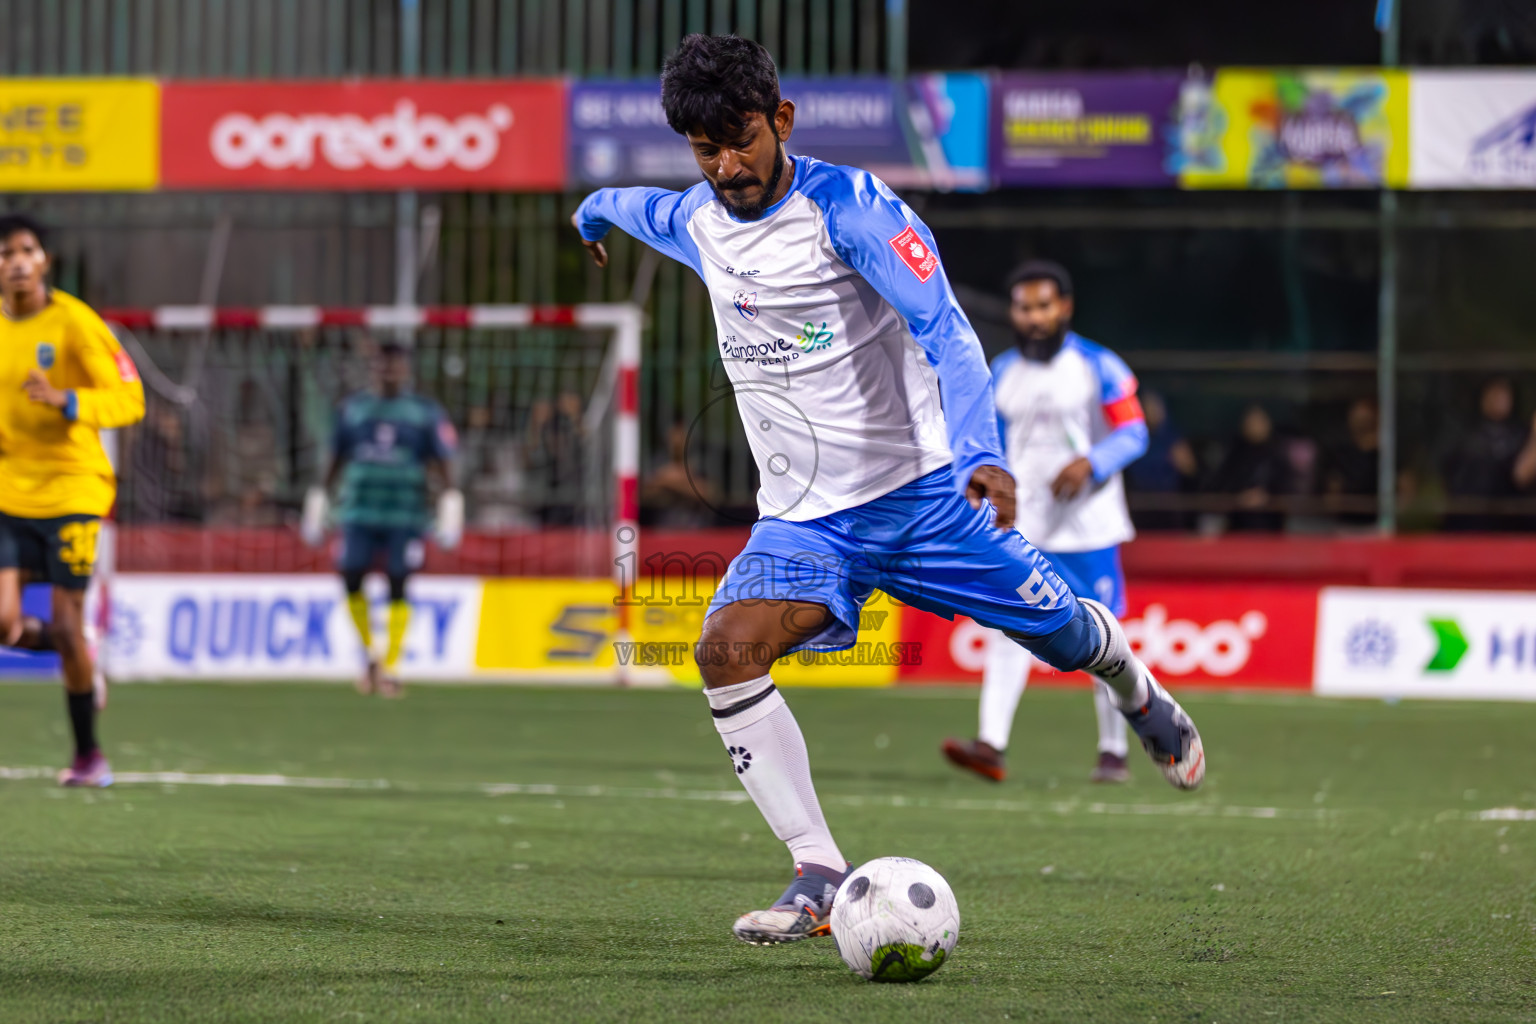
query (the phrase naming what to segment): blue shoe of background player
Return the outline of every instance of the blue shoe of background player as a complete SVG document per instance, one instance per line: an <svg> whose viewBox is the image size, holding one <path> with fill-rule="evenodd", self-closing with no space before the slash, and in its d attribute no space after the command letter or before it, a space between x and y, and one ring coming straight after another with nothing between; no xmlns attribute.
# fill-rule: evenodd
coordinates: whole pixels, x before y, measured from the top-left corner
<svg viewBox="0 0 1536 1024"><path fill-rule="evenodd" d="M1170 784L1181 790L1193 790L1203 782L1206 767L1201 738L1189 715L1150 675L1147 680L1148 696L1142 707L1134 711L1122 712L1148 754Z"/></svg>
<svg viewBox="0 0 1536 1024"><path fill-rule="evenodd" d="M796 941L830 934L830 915L833 899L851 864L843 872L817 864L797 863L795 880L769 909L745 913L734 923L733 932L741 941L756 945L769 945Z"/></svg>

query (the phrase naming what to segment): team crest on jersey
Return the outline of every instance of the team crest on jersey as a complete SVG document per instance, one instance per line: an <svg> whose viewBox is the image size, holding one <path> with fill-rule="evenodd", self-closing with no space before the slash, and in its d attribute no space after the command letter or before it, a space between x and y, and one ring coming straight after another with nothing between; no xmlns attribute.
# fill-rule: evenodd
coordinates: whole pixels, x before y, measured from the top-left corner
<svg viewBox="0 0 1536 1024"><path fill-rule="evenodd" d="M806 322L803 326L801 333L795 339L802 351L809 352L815 351L828 347L833 339L834 332L827 328L827 323L823 321L818 329L812 322Z"/></svg>
<svg viewBox="0 0 1536 1024"><path fill-rule="evenodd" d="M749 322L754 321L757 317L759 312L756 302L758 293L744 290L738 290L733 297L733 304L740 315Z"/></svg>
<svg viewBox="0 0 1536 1024"><path fill-rule="evenodd" d="M36 355L39 367L45 370L51 369L55 365L56 357L55 347L51 343L43 342L37 345Z"/></svg>
<svg viewBox="0 0 1536 1024"><path fill-rule="evenodd" d="M889 240L889 244L893 247L901 259L921 282L926 283L932 276L938 265L937 254L923 242L913 227L909 225L900 234Z"/></svg>

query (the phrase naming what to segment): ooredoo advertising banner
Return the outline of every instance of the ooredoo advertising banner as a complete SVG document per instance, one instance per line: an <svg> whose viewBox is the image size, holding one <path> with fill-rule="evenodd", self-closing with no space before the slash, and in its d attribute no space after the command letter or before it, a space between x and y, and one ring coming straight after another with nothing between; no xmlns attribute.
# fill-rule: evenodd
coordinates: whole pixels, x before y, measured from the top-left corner
<svg viewBox="0 0 1536 1024"><path fill-rule="evenodd" d="M1080 186L1169 187L1176 182L1170 166L1181 91L1186 77L1178 73L1076 74L1010 73L999 76L995 84L992 147L994 180L1001 186Z"/></svg>
<svg viewBox="0 0 1536 1024"><path fill-rule="evenodd" d="M501 81L465 81L169 82L164 85L160 181L167 188L356 189L431 188L540 191L561 189L565 181L565 83L555 80L520 79Z"/></svg>
<svg viewBox="0 0 1536 1024"><path fill-rule="evenodd" d="M1187 187L1287 189L1400 187L1407 183L1409 159L1408 120L1409 77L1406 72L1376 69L1308 69L1304 70L1220 69L1207 96L1187 90L1181 109L1179 162L1181 183Z"/></svg>
<svg viewBox="0 0 1536 1024"><path fill-rule="evenodd" d="M1236 586L1133 583L1124 627L1133 648L1159 678L1173 685L1200 685L1292 689L1310 688L1319 590L1306 586ZM905 608L902 624L902 640L921 645L921 664L901 669L902 682L970 683L980 681L990 631L963 616L953 622ZM1039 662L1034 671L1042 680L1058 675Z"/></svg>
<svg viewBox="0 0 1536 1024"><path fill-rule="evenodd" d="M986 132L988 77L978 73L912 75L903 85L881 77L783 78L780 94L795 103L795 123L787 151L868 169L892 185L979 190L987 186ZM685 140L667 125L656 81L585 81L571 87L570 132L572 175L579 183L593 185L650 184L686 187L702 178Z"/></svg>
<svg viewBox="0 0 1536 1024"><path fill-rule="evenodd" d="M1321 597L1316 665L1316 691L1321 694L1343 696L1536 700L1536 594L1524 592L1495 592L1326 588Z"/></svg>
<svg viewBox="0 0 1536 1024"><path fill-rule="evenodd" d="M1474 188L1536 188L1536 71L1421 71L1413 73L1410 111L1411 127L1410 187L1427 189Z"/></svg>
<svg viewBox="0 0 1536 1024"><path fill-rule="evenodd" d="M0 189L11 191L148 190L157 184L160 86L152 80L122 79L8 79L0 80Z"/></svg>

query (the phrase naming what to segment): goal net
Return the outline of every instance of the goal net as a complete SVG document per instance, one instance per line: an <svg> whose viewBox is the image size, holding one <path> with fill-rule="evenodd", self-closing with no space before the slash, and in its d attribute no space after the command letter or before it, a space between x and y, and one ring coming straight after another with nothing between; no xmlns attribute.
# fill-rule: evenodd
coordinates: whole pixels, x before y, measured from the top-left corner
<svg viewBox="0 0 1536 1024"><path fill-rule="evenodd" d="M639 433L636 416L641 313L625 303L563 307L521 306L214 309L191 307L102 310L137 364L146 389L146 420L117 437L119 474L115 571L121 579L169 578L172 574L251 575L244 587L260 589L280 575L329 573L333 553L304 547L297 528L306 489L321 479L328 463L335 411L341 398L370 384L371 356L379 341L402 336L410 342L415 390L443 404L460 436L454 474L466 501L466 538L455 552L427 545L423 578L584 580L602 584L604 594L631 584L638 553ZM120 616L124 630L164 631L167 666L185 649L189 669L229 651L230 676L240 676L240 657L260 663L264 648L287 651L303 630L276 622L267 604L247 613L233 599L193 612L169 604L154 614L175 621L131 623L133 612ZM604 678L615 674L611 655L587 628L588 642L569 651L569 663ZM601 640L626 636L622 601L610 609ZM482 628L470 654L484 655L488 641ZM559 645L542 656L559 668Z"/></svg>

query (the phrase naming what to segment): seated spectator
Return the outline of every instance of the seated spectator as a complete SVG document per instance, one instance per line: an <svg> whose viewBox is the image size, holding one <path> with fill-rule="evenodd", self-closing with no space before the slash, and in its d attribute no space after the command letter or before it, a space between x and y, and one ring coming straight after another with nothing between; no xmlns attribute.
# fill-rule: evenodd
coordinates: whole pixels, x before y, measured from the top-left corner
<svg viewBox="0 0 1536 1024"><path fill-rule="evenodd" d="M586 443L581 396L569 391L562 391L554 402L542 398L531 405L527 433L529 452L525 463L531 478L542 485L540 520L544 526L569 526L578 524L582 497L583 465Z"/></svg>
<svg viewBox="0 0 1536 1024"><path fill-rule="evenodd" d="M1148 391L1141 396L1143 411L1149 434L1147 452L1125 469L1125 479L1130 493L1171 497L1184 494L1190 490L1198 472L1198 463L1192 447L1169 419L1165 402L1160 394ZM1175 508L1141 509L1134 514L1135 524L1139 529L1161 530L1180 530L1189 528L1192 519L1187 511Z"/></svg>
<svg viewBox="0 0 1536 1024"><path fill-rule="evenodd" d="M1480 394L1478 421L1457 439L1445 469L1446 491L1454 509L1445 522L1446 530L1475 531L1516 529L1523 525L1518 520L1490 509L1482 511L1465 507L1469 500L1499 501L1516 497L1519 491L1515 465L1529 441L1528 431L1514 420L1514 389L1508 378L1499 377L1487 381Z"/></svg>
<svg viewBox="0 0 1536 1024"><path fill-rule="evenodd" d="M648 476L640 493L642 524L668 528L688 528L712 525L716 519L715 507L718 501L716 489L700 468L689 461L687 447L689 431L686 424L678 420L668 431L665 457Z"/></svg>
<svg viewBox="0 0 1536 1024"><path fill-rule="evenodd" d="M1340 524L1362 526L1375 524L1377 517L1375 510L1364 507L1364 500L1373 500L1378 493L1379 453L1380 446L1378 406L1373 398L1359 398L1350 405L1346 419L1347 440L1329 450L1324 488L1325 501L1328 507L1335 510L1335 517Z"/></svg>
<svg viewBox="0 0 1536 1024"><path fill-rule="evenodd" d="M1239 437L1218 468L1213 481L1213 489L1219 493L1235 495L1236 510L1228 514L1228 528L1235 531L1279 531L1284 525L1284 515L1271 507L1274 498L1291 493L1291 461L1286 449L1275 436L1272 419L1262 406L1254 404L1245 411Z"/></svg>

